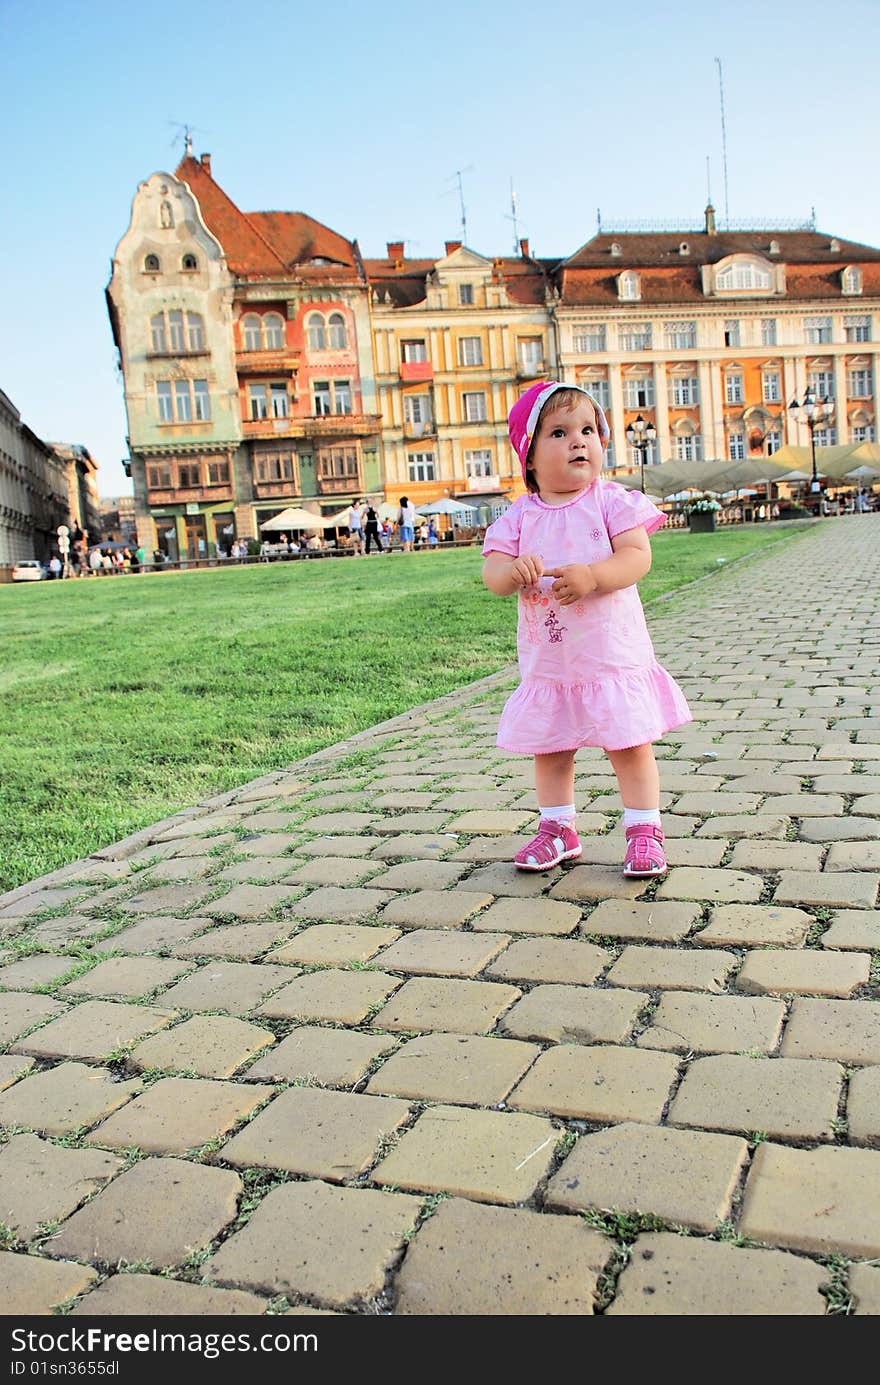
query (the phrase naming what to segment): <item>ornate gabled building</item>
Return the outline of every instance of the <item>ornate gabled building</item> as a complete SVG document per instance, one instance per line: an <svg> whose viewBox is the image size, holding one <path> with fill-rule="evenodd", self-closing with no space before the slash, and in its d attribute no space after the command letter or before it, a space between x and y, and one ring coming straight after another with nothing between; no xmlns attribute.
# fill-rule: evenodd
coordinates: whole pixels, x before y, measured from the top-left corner
<svg viewBox="0 0 880 1385"><path fill-rule="evenodd" d="M633 467L639 460L625 444L625 427L640 414L658 431L652 460L742 459L776 452L783 444L808 442L807 429L789 419L786 403L812 385L817 395L835 401L834 424L816 437L817 444L875 441L880 395L877 331L880 320L880 250L831 237L816 230L727 231L718 229L711 204L700 232L599 233L559 266L553 273L559 296L552 312L558 328L562 376L592 389L609 412L613 437L612 465Z"/></svg>
<svg viewBox="0 0 880 1385"><path fill-rule="evenodd" d="M554 337L548 306L550 262L531 258L527 241L522 241L520 257L487 258L452 240L438 260L405 259L403 242L389 242L387 259L364 261L371 288L373 339L383 430L386 496L393 501L405 493L417 503L440 497L454 499L472 509L472 522L486 522L523 488L518 465L507 439L507 413L521 390L540 378L551 378L557 364Z"/></svg>
<svg viewBox="0 0 880 1385"><path fill-rule="evenodd" d="M235 538L258 536L260 523L288 505L305 503L318 514L336 512L348 500L381 488L380 430L372 363L367 282L357 245L300 212L241 212L212 177L210 155L194 159L189 149L174 175L158 172L137 187L129 228L117 247L106 297L123 373L138 529L141 542L176 557L203 558L228 549Z"/></svg>

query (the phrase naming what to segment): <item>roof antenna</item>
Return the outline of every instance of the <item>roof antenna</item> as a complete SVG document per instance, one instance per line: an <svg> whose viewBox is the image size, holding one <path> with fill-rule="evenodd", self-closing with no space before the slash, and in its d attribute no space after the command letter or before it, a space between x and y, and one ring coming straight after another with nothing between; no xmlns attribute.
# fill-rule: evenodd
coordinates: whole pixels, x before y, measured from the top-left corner
<svg viewBox="0 0 880 1385"><path fill-rule="evenodd" d="M182 137L184 144L184 157L192 158L193 153L192 135L196 132L209 135L210 131L192 126L187 122L181 122L170 119L167 123L177 128L170 146L172 148L179 143Z"/></svg>
<svg viewBox="0 0 880 1385"><path fill-rule="evenodd" d="M707 153L706 160L707 194L707 203L711 205L712 201L711 188L711 178L710 157Z"/></svg>
<svg viewBox="0 0 880 1385"><path fill-rule="evenodd" d="M513 251L514 255L518 255L520 251L517 212L517 198L512 177L510 178L510 199L511 213L504 218L513 222Z"/></svg>
<svg viewBox="0 0 880 1385"><path fill-rule="evenodd" d="M718 67L722 141L724 198L725 202L725 229L729 229L728 173L726 131L723 79L721 59L716 56L715 61Z"/></svg>
<svg viewBox="0 0 880 1385"><path fill-rule="evenodd" d="M457 180L457 185L460 203L461 220L462 228L462 243L467 245L467 232L466 211L463 194L462 175L467 172L473 170L473 165L470 165L465 168L460 170L456 170L452 176Z"/></svg>

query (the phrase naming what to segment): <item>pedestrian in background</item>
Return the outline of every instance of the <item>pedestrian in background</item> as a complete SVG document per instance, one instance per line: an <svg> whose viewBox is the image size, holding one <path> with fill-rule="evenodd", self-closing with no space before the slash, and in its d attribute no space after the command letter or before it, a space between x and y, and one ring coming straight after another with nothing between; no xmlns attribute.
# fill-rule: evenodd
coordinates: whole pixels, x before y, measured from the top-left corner
<svg viewBox="0 0 880 1385"><path fill-rule="evenodd" d="M398 525L402 552L412 552L415 530L415 507L406 496L402 496L398 513Z"/></svg>
<svg viewBox="0 0 880 1385"><path fill-rule="evenodd" d="M379 522L378 513L371 503L367 508L365 514L365 553L370 554L371 544L374 541L380 553L384 551L379 532Z"/></svg>

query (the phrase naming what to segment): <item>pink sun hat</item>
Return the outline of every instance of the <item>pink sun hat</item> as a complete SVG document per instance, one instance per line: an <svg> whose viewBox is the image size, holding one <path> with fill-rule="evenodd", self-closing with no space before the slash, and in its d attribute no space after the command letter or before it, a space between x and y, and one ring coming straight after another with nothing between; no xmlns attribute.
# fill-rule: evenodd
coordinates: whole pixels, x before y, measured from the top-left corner
<svg viewBox="0 0 880 1385"><path fill-rule="evenodd" d="M526 461L541 410L548 399L558 390L576 390L584 394L595 408L600 438L604 444L610 436L610 431L604 411L588 391L577 385L554 381L534 384L520 396L510 411L508 425L510 441L519 458L524 480L526 471Z"/></svg>

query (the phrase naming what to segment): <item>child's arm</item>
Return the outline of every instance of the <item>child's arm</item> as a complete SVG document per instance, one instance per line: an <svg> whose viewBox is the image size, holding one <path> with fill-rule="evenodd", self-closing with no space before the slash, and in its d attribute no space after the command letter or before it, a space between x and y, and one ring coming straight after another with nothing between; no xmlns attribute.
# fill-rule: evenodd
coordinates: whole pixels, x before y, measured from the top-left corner
<svg viewBox="0 0 880 1385"><path fill-rule="evenodd" d="M513 556L494 550L487 555L483 563L482 575L484 583L491 592L500 596L507 596L523 588L536 585L544 572L542 560L538 555L525 555Z"/></svg>
<svg viewBox="0 0 880 1385"><path fill-rule="evenodd" d="M613 557L591 564L570 564L557 569L546 569L543 575L556 577L552 590L560 605L568 605L593 592L606 594L634 585L644 577L651 568L652 556L649 538L645 526L637 526L612 538Z"/></svg>

